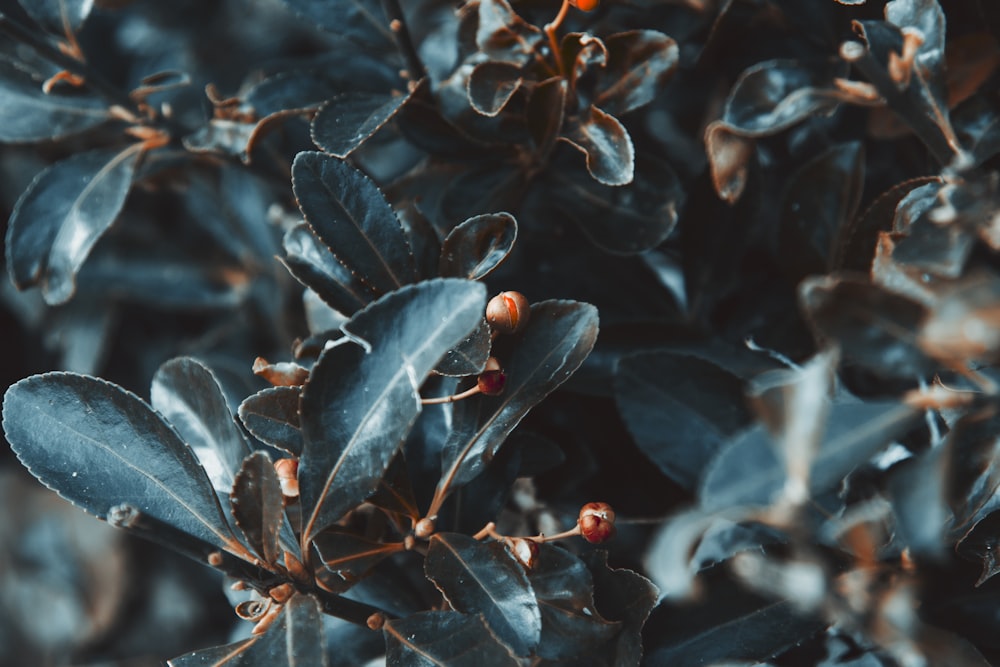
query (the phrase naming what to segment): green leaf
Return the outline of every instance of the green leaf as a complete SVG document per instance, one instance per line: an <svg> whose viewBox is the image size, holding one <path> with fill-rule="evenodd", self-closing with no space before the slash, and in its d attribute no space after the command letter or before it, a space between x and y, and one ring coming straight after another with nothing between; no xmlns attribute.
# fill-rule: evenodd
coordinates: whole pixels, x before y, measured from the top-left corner
<svg viewBox="0 0 1000 667"><path fill-rule="evenodd" d="M455 533L439 533L432 536L425 563L425 571L428 577L442 593L453 608L464 613L481 614L491 630L518 655L527 655L535 650L541 637L542 620L537 601L523 568L499 542L482 543L468 536Z"/></svg>
<svg viewBox="0 0 1000 667"><path fill-rule="evenodd" d="M67 373L50 373L26 378L7 389L3 405L3 426L7 438L21 462L44 484L79 507L104 520L116 505L127 504L208 543L239 553L244 551L232 535L208 477L193 452L158 414L134 394L101 379Z"/></svg>
<svg viewBox="0 0 1000 667"><path fill-rule="evenodd" d="M352 341L326 350L314 367L302 395L301 416L304 444L299 471L303 518L303 541L307 542L375 491L389 463L422 409L418 389L438 361L480 323L485 305L485 288L479 283L454 279L438 279L406 287L383 298L356 314L343 328Z"/></svg>

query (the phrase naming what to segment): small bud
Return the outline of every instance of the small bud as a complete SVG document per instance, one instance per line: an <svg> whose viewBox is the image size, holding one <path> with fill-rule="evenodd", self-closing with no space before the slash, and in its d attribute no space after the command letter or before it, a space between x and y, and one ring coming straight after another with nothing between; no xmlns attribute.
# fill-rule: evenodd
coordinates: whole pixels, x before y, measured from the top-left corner
<svg viewBox="0 0 1000 667"><path fill-rule="evenodd" d="M295 592L293 585L287 582L273 587L268 591L269 596L276 602L280 604L287 602Z"/></svg>
<svg viewBox="0 0 1000 667"><path fill-rule="evenodd" d="M491 396L502 394L506 381L506 376L495 357L490 357L487 362L483 372L478 376L477 383L478 388L481 393Z"/></svg>
<svg viewBox="0 0 1000 667"><path fill-rule="evenodd" d="M488 303L486 309L486 319L494 330L501 333L515 333L522 330L528 323L530 312L530 305L526 297L522 293L511 291L504 291L492 298Z"/></svg>
<svg viewBox="0 0 1000 667"><path fill-rule="evenodd" d="M299 487L297 478L298 460L293 458L278 459L274 464L274 467L280 483L283 496L290 498L297 498L299 495Z"/></svg>
<svg viewBox="0 0 1000 667"><path fill-rule="evenodd" d="M208 554L207 559L208 564L214 567L222 566L223 560L222 552L214 551Z"/></svg>
<svg viewBox="0 0 1000 667"><path fill-rule="evenodd" d="M514 556L521 564L526 569L533 569L537 563L539 551L539 545L535 541L518 537L510 538L510 549Z"/></svg>
<svg viewBox="0 0 1000 667"><path fill-rule="evenodd" d="M582 536L591 543L602 543L608 541L615 535L616 529L614 524L615 514L612 508L607 503L599 502L592 502L584 505L580 511L578 521Z"/></svg>
<svg viewBox="0 0 1000 667"><path fill-rule="evenodd" d="M597 8L599 4L599 0L569 0L569 4L583 11L591 11Z"/></svg>
<svg viewBox="0 0 1000 667"><path fill-rule="evenodd" d="M422 518L417 523L414 529L415 536L421 539L425 539L434 534L436 527L434 521L429 518Z"/></svg>
<svg viewBox="0 0 1000 667"><path fill-rule="evenodd" d="M386 618L384 614L380 612L375 612L366 619L366 624L369 629L377 631L382 629L386 622Z"/></svg>

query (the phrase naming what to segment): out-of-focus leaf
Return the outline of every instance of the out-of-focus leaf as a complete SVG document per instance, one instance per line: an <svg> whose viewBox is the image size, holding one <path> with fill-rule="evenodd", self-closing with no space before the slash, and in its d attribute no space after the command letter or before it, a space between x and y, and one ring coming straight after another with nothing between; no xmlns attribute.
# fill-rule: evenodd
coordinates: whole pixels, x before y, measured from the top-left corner
<svg viewBox="0 0 1000 667"><path fill-rule="evenodd" d="M895 186L881 195L862 213L847 225L840 229L832 257L831 268L836 269L868 272L871 268L879 233L890 231L893 225L894 210L910 191L926 184L939 181L939 177L923 177L906 181Z"/></svg>
<svg viewBox="0 0 1000 667"><path fill-rule="evenodd" d="M853 470L866 462L882 448L913 425L922 413L904 404L895 402L877 402L865 403L841 402L830 405L824 433L813 458L809 476L809 490L814 497L834 488ZM732 438L709 466L702 481L699 497L704 511L719 511L739 506L767 506L778 499L786 484L787 470L775 443L764 427L758 425Z"/></svg>
<svg viewBox="0 0 1000 667"><path fill-rule="evenodd" d="M469 102L475 111L489 117L496 116L503 108L522 84L521 67L512 63L491 61L486 61L475 66L470 72L467 84Z"/></svg>
<svg viewBox="0 0 1000 667"><path fill-rule="evenodd" d="M245 399L239 407L239 416L244 425L251 434L264 443L285 451L294 456L300 456L302 449L302 434L300 428L298 411L301 391L300 387L272 387L263 390Z"/></svg>
<svg viewBox="0 0 1000 667"><path fill-rule="evenodd" d="M638 157L633 181L627 185L615 187L601 185L579 170L552 169L549 175L552 181L544 196L575 222L592 242L611 253L632 255L656 247L671 234L677 223L684 196L680 182L669 163Z"/></svg>
<svg viewBox="0 0 1000 667"><path fill-rule="evenodd" d="M345 38L371 48L392 49L395 42L389 27L389 23L378 0L283 0L294 12L313 24L337 36Z"/></svg>
<svg viewBox="0 0 1000 667"><path fill-rule="evenodd" d="M607 564L607 551L597 550L589 553L584 558L594 580L594 597L597 608L603 618L621 623L621 629L616 639L601 654L605 659L601 664L623 667L639 664L643 653L641 631L657 601L658 591L648 579L630 570L610 568Z"/></svg>
<svg viewBox="0 0 1000 667"><path fill-rule="evenodd" d="M882 289L860 278L833 275L806 279L800 285L801 301L812 324L823 338L839 345L846 357L889 377L922 377L932 373L936 365L920 349L917 337L928 312L924 306L905 297Z"/></svg>
<svg viewBox="0 0 1000 667"><path fill-rule="evenodd" d="M721 568L716 568L700 579L705 591L704 596L688 601L664 601L650 621L651 631L657 638L657 646L644 658L648 663L684 667L731 664L725 661L749 660L758 665L827 626L822 619L801 613L790 601L765 599L747 591L736 582L722 575ZM720 599L726 599L726 605L717 604Z"/></svg>
<svg viewBox="0 0 1000 667"><path fill-rule="evenodd" d="M313 368L302 395L300 417L304 443L299 472L303 517L303 539L305 543L375 491L393 455L398 450L421 410L419 387L446 351L461 342L480 322L485 304L485 288L479 283L454 279L438 279L406 287L386 296L354 316L343 328L352 341L326 350Z"/></svg>
<svg viewBox="0 0 1000 667"><path fill-rule="evenodd" d="M345 158L387 123L409 99L410 95L398 95L363 92L346 92L338 95L324 104L312 120L311 135L314 142L324 151L341 158Z"/></svg>
<svg viewBox="0 0 1000 667"><path fill-rule="evenodd" d="M53 34L65 38L67 31L74 33L79 30L90 13L94 4L93 0L18 0L25 11L40 25Z"/></svg>
<svg viewBox="0 0 1000 667"><path fill-rule="evenodd" d="M40 283L46 302L52 305L64 303L71 298L76 288L76 275L95 244L117 217L126 199L142 149L141 144L135 144L125 149L101 149L78 154L52 165L38 174L16 204L10 220L7 235L7 258L12 280L21 289Z"/></svg>
<svg viewBox="0 0 1000 667"><path fill-rule="evenodd" d="M272 667L327 667L328 663L323 634L322 616L318 602L312 596L296 593L286 604L280 615L265 632L236 643L192 652L168 661L168 667L258 667L265 665Z"/></svg>
<svg viewBox="0 0 1000 667"><path fill-rule="evenodd" d="M531 305L531 320L524 332L518 335L513 354L502 362L507 376L504 391L500 396L477 396L478 419L470 423L468 429L451 434L442 454L442 476L438 488L454 488L470 481L478 475L493 457L506 438L528 411L565 381L580 365L593 347L598 331L597 309L588 304L566 301L547 301Z"/></svg>
<svg viewBox="0 0 1000 667"><path fill-rule="evenodd" d="M283 513L283 504L281 486L272 462L265 452L259 451L247 456L235 477L230 497L232 511L237 525L245 536L250 546L268 563L275 564L280 554L278 539Z"/></svg>
<svg viewBox="0 0 1000 667"><path fill-rule="evenodd" d="M946 278L957 278L961 275L975 240L960 224L938 224L930 218L942 203L939 194L944 186L938 182L931 182L909 192L897 205L893 224L894 240L892 255L893 261Z"/></svg>
<svg viewBox="0 0 1000 667"><path fill-rule="evenodd" d="M973 95L992 75L1000 64L1000 45L995 38L985 31L963 35L949 40L946 46L946 73L948 108L953 109ZM953 119L957 131L959 123Z"/></svg>
<svg viewBox="0 0 1000 667"><path fill-rule="evenodd" d="M851 142L834 146L821 153L797 170L789 182L784 196L781 221L782 233L778 243L781 261L788 266L796 277L827 272L835 240L841 231L853 218L859 205L864 183L864 150L861 142Z"/></svg>
<svg viewBox="0 0 1000 667"><path fill-rule="evenodd" d="M416 269L410 246L396 216L377 187L366 175L333 156L315 152L300 152L292 165L293 188L300 207L309 225L342 264L380 294L417 280Z"/></svg>
<svg viewBox="0 0 1000 667"><path fill-rule="evenodd" d="M218 381L210 369L199 361L189 357L180 357L164 363L154 375L151 390L151 406L161 413L198 456L218 492L227 493L232 489L236 473L241 469L244 460L250 453L250 448L234 420Z"/></svg>
<svg viewBox="0 0 1000 667"><path fill-rule="evenodd" d="M939 558L944 555L944 533L951 516L946 497L946 476L949 468L948 453L945 447L937 447L901 463L892 470L888 485L889 495L896 521L895 525L898 539L917 557Z"/></svg>
<svg viewBox="0 0 1000 667"><path fill-rule="evenodd" d="M739 199L745 188L748 177L749 163L755 148L755 141L734 132L723 121L714 121L706 127L705 136L706 152L708 156L713 184L717 195L728 203L733 204Z"/></svg>
<svg viewBox="0 0 1000 667"><path fill-rule="evenodd" d="M1000 418L993 407L973 411L958 420L948 435L946 445L951 457L949 461L947 491L954 518L953 524L949 529L952 538L957 541L965 539L973 528L1000 507L1000 497L997 493L1000 488L1000 470L997 457L1000 441L997 436L1000 431Z"/></svg>
<svg viewBox="0 0 1000 667"><path fill-rule="evenodd" d="M26 378L7 389L3 405L3 429L18 458L39 480L71 502L103 520L114 506L129 504L148 514L208 543L229 550L243 551L231 533L213 487L193 452L158 414L134 394L104 380L67 373L50 373Z"/></svg>
<svg viewBox="0 0 1000 667"><path fill-rule="evenodd" d="M6 59L0 58L0 87L4 92L0 105L0 143L15 143L43 141L57 139L95 127L109 118L107 104L99 97L83 94L67 95L56 93L46 94L42 89L43 81L35 79L29 74Z"/></svg>
<svg viewBox="0 0 1000 667"><path fill-rule="evenodd" d="M483 278L496 268L507 257L514 245L517 235L517 223L514 217L508 213L495 213L476 216L465 221L453 229L445 239L442 245L440 264L440 275L466 278L476 280Z"/></svg>
<svg viewBox="0 0 1000 667"><path fill-rule="evenodd" d="M464 614L452 611L428 611L388 621L384 627L387 663L397 667L426 667L435 665L453 667L517 667L520 663L510 652L510 648L501 643L485 624L482 616Z"/></svg>
<svg viewBox="0 0 1000 667"><path fill-rule="evenodd" d="M477 374L483 371L490 355L492 343L492 330L484 318L478 327L464 340L456 346L449 350L435 368L435 372L446 376L461 377Z"/></svg>
<svg viewBox="0 0 1000 667"><path fill-rule="evenodd" d="M613 116L592 105L586 115L568 123L561 138L582 152L586 157L587 170L593 178L604 185L615 186L625 185L633 181L634 173L635 153L631 138L623 125Z"/></svg>
<svg viewBox="0 0 1000 667"><path fill-rule="evenodd" d="M620 631L621 623L603 620L593 604L593 583L591 573L581 560L564 549L543 543L539 550L536 565L527 570L528 578L537 599L541 616L541 636L536 654L542 658L552 660L564 660L583 655L606 643Z"/></svg>
<svg viewBox="0 0 1000 667"><path fill-rule="evenodd" d="M745 405L742 380L707 360L669 352L654 351L625 357L620 360L614 380L616 403L630 433L645 455L665 473L685 488L694 489L705 467L726 440L749 422L750 417Z"/></svg>
<svg viewBox="0 0 1000 667"><path fill-rule="evenodd" d="M307 223L301 223L286 231L283 244L286 255L281 260L288 270L299 282L313 291L328 305L339 312L349 315L361 308L376 297L371 287L362 282L357 275L346 266L318 239Z"/></svg>
<svg viewBox="0 0 1000 667"><path fill-rule="evenodd" d="M892 0L885 5L884 10L887 21L902 29L917 29L920 33L922 40L916 51L914 66L914 73L928 89L929 96L933 99L935 107L942 110L947 114L948 105L945 76L945 65L946 21L944 13L937 0Z"/></svg>
<svg viewBox="0 0 1000 667"><path fill-rule="evenodd" d="M442 593L453 608L464 613L481 614L489 628L518 655L526 656L538 647L541 634L542 622L537 600L523 568L499 542L483 543L465 535L454 533L437 533L431 539L425 563L425 571L428 577Z"/></svg>
<svg viewBox="0 0 1000 667"><path fill-rule="evenodd" d="M369 570L381 561L393 554L405 549L401 542L386 542L366 538L349 532L333 529L328 529L317 535L313 543L322 564L322 570L317 573L317 579L325 589L335 592L346 591Z"/></svg>
<svg viewBox="0 0 1000 667"><path fill-rule="evenodd" d="M662 92L678 64L679 50L675 40L655 30L635 30L611 35L603 40L608 52L607 66L599 72L598 94L593 101L594 105L615 116L627 113L649 103Z"/></svg>

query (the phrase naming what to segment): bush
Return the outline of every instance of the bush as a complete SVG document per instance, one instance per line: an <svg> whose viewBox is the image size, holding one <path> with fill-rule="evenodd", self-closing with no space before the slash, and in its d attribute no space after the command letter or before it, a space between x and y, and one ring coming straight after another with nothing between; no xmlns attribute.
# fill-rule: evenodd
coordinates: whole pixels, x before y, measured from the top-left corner
<svg viewBox="0 0 1000 667"><path fill-rule="evenodd" d="M123 531L90 533L5 464L6 522L9 579L45 572L1 601L10 619L0 638L37 663L84 664L170 659L169 665L779 665L986 665L1000 657L990 620L995 614L1000 383L999 105L1000 10L986 0L605 0L256 0L176 3L0 0L0 133L9 289L1 292L15 355L3 404L3 432L22 467L66 500ZM63 626L44 627L46 596L63 601ZM201 563L193 571L164 555L170 550ZM176 603L152 603L178 581ZM124 583L111 575L120 566L137 568ZM55 575L75 594L43 587Z"/></svg>

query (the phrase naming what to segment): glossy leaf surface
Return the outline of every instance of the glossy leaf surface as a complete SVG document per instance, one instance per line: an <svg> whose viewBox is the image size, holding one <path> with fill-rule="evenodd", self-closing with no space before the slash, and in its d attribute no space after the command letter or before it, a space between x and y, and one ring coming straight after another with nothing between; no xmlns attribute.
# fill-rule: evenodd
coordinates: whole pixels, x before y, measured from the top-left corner
<svg viewBox="0 0 1000 667"><path fill-rule="evenodd" d="M490 325L483 319L474 331L464 340L448 351L435 368L435 372L445 376L462 377L482 372L490 355L492 341Z"/></svg>
<svg viewBox="0 0 1000 667"><path fill-rule="evenodd" d="M665 34L652 30L635 30L611 35L603 40L608 52L607 66L600 71L599 93L593 101L594 105L613 115L625 114L651 102L661 93L677 66L679 58L679 49L677 43Z"/></svg>
<svg viewBox="0 0 1000 667"><path fill-rule="evenodd" d="M272 462L266 453L259 451L247 456L236 474L230 497L232 512L238 526L245 536L249 545L268 563L277 563L279 554L278 537L283 516L282 490Z"/></svg>
<svg viewBox="0 0 1000 667"><path fill-rule="evenodd" d="M302 395L301 416L304 444L300 467L301 498L304 510L304 541L309 540L375 491L384 472L421 410L418 390L424 379L446 351L461 342L480 322L485 304L485 289L481 284L453 279L439 279L400 289L359 312L343 329L353 341L326 350L315 365Z"/></svg>
<svg viewBox="0 0 1000 667"><path fill-rule="evenodd" d="M467 85L469 100L473 109L483 115L493 117L499 113L515 93L522 82L520 66L505 62L488 61L475 66L470 73Z"/></svg>
<svg viewBox="0 0 1000 667"><path fill-rule="evenodd" d="M245 427L254 437L271 446L285 451L294 456L300 455L302 450L302 436L298 414L301 389L297 387L271 387L252 395L243 401L239 407L239 416Z"/></svg>
<svg viewBox="0 0 1000 667"><path fill-rule="evenodd" d="M0 106L0 142L5 143L33 142L59 138L78 133L101 124L109 118L107 105L101 98L84 94L67 95L56 92L47 95L42 89L43 83L5 59L0 59L0 83L4 91Z"/></svg>
<svg viewBox="0 0 1000 667"><path fill-rule="evenodd" d="M379 294L384 293L416 280L416 270L409 244L396 216L375 184L361 172L335 157L315 152L302 152L297 155L292 167L293 189L304 216L318 237L332 250L339 261Z"/></svg>
<svg viewBox="0 0 1000 667"><path fill-rule="evenodd" d="M323 105L312 120L311 133L314 143L324 151L341 158L345 158L387 123L409 99L409 95L398 95L363 92L345 92L333 98Z"/></svg>
<svg viewBox="0 0 1000 667"><path fill-rule="evenodd" d="M234 541L213 488L193 452L167 423L138 397L113 384L95 378L66 373L52 373L28 377L6 390L3 408L3 424L6 437L21 461L37 478L71 502L103 520L116 505L127 504L204 541L223 548L232 548Z"/></svg>
<svg viewBox="0 0 1000 667"><path fill-rule="evenodd" d="M597 310L588 304L565 301L547 301L532 305L530 321L524 333L519 335L515 352L503 362L507 378L504 391L500 396L476 396L478 416L466 429L456 432L446 445L442 460L442 483L454 487L467 483L478 475L527 412L562 383L583 363L596 341L598 326Z"/></svg>
<svg viewBox="0 0 1000 667"><path fill-rule="evenodd" d="M218 491L226 493L232 488L236 473L240 470L245 458L250 454L250 449L234 420L217 379L211 370L198 360L188 357L181 357L164 363L157 371L152 381L151 394L151 406L161 413L199 457Z"/></svg>
<svg viewBox="0 0 1000 667"><path fill-rule="evenodd" d="M452 611L428 611L387 622L384 629L387 663L398 667L515 667L520 663L486 626L481 616L464 614Z"/></svg>
<svg viewBox="0 0 1000 667"><path fill-rule="evenodd" d="M620 360L615 377L615 396L619 411L639 447L663 472L689 490L695 487L705 467L728 438L750 421L743 394L743 381L712 363L702 359L665 352L652 352L626 357Z"/></svg>
<svg viewBox="0 0 1000 667"><path fill-rule="evenodd" d="M264 633L233 644L193 652L168 661L169 667L259 667L264 664L273 667L327 667L328 661L324 646L322 617L318 603L312 596L296 593L286 604L280 615Z"/></svg>
<svg viewBox="0 0 1000 667"><path fill-rule="evenodd" d="M526 655L535 650L540 641L542 622L537 600L523 569L499 542L483 543L459 533L438 533L432 537L425 564L425 572L455 609L465 613L482 615L489 628L518 655Z"/></svg>
<svg viewBox="0 0 1000 667"><path fill-rule="evenodd" d="M562 138L586 155L586 168L593 178L604 185L617 186L628 184L633 180L635 165L635 152L631 137L618 119L596 107L591 107L586 115L567 127Z"/></svg>
<svg viewBox="0 0 1000 667"><path fill-rule="evenodd" d="M505 213L475 215L454 228L445 239L442 245L440 264L440 275L459 277L477 280L486 276L504 260L513 248L517 235L517 223L512 215Z"/></svg>
<svg viewBox="0 0 1000 667"><path fill-rule="evenodd" d="M13 281L21 289L41 283L45 300L52 305L63 303L70 299L76 288L76 275L95 244L117 217L129 191L141 148L137 144L124 150L104 149L81 153L50 166L38 175L18 201L10 220L7 235L7 259Z"/></svg>
<svg viewBox="0 0 1000 667"><path fill-rule="evenodd" d="M361 308L376 297L374 291L367 285L332 253L315 235L307 223L302 223L286 231L283 243L285 254L282 261L291 274L302 284L315 292L327 305L343 313L350 314Z"/></svg>
<svg viewBox="0 0 1000 667"><path fill-rule="evenodd" d="M605 619L622 623L617 638L600 653L605 654L602 664L622 666L638 664L643 654L641 631L657 601L658 589L647 579L634 571L622 568L610 568L607 563L607 551L595 550L586 555L584 561L590 570L594 583L594 595L598 610Z"/></svg>
<svg viewBox="0 0 1000 667"><path fill-rule="evenodd" d="M378 563L393 554L404 550L402 543L385 542L370 539L344 531L330 529L323 532L316 537L314 544L324 570L318 576L324 588L334 591L346 590Z"/></svg>
<svg viewBox="0 0 1000 667"><path fill-rule="evenodd" d="M80 28L93 9L94 4L93 0L19 0L21 5L32 18L51 33L60 37L65 36L66 30L76 33Z"/></svg>

